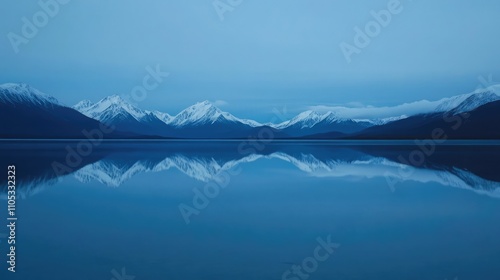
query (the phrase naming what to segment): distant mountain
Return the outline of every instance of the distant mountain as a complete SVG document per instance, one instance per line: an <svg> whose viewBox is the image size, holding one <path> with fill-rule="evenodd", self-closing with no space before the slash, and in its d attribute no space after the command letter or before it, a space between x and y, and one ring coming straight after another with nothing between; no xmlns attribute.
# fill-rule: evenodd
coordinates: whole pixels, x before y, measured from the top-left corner
<svg viewBox="0 0 500 280"><path fill-rule="evenodd" d="M101 127L102 123L86 116L71 108L66 107L60 104L56 99L45 94L25 84L4 84L0 86L0 138L43 138L47 139L70 138L86 138L84 131L98 130L102 131ZM128 133L121 133L116 131L112 133L104 133L104 137L109 138L115 138L132 137L135 135Z"/></svg>
<svg viewBox="0 0 500 280"><path fill-rule="evenodd" d="M254 121L241 119L221 110L208 101L200 102L185 109L175 116L165 113L157 111L152 112L140 109L130 104L118 96L114 95L103 99L95 104L86 100L76 104L73 108L78 110L85 115L110 125L114 125L118 128L140 134L153 136L154 135L165 137L190 138L220 138L243 137L250 135L253 128L261 125Z"/></svg>
<svg viewBox="0 0 500 280"><path fill-rule="evenodd" d="M500 139L500 135L496 120L500 120L500 114L494 109L488 110L485 108L495 107L500 98L495 92L499 92L500 86L494 86L489 88L478 90L469 94L465 94L432 102L432 106L427 106L420 111L423 113L402 117L398 117L382 120L369 120L373 125L367 127L361 130L348 133L343 133L336 129L331 129L327 132L318 132L311 130L312 134L304 136L302 138L313 139L427 139L432 138L432 132L437 128L442 128L448 138L453 139ZM464 122L464 125L458 123L462 118ZM472 118L467 118L470 114Z"/></svg>
<svg viewBox="0 0 500 280"><path fill-rule="evenodd" d="M482 92L478 92L470 95L465 98L460 104L454 107L449 110L445 110L458 114L472 111L486 104L500 100L500 98L495 92L487 91Z"/></svg>
<svg viewBox="0 0 500 280"><path fill-rule="evenodd" d="M168 124L172 125L178 128L182 127L195 126L201 126L209 124L212 125L218 123L238 123L246 125L252 127L258 127L263 125L252 120L240 119L234 116L229 113L221 111L221 110L208 101L203 101L196 104L187 108L174 117L172 119Z"/></svg>
<svg viewBox="0 0 500 280"><path fill-rule="evenodd" d="M185 109L171 119L167 124L171 126L174 130L174 135L185 138L244 138L251 137L253 134L254 128L262 126L260 123L250 120L240 119L227 112L224 112L208 101L204 101L195 104Z"/></svg>
<svg viewBox="0 0 500 280"><path fill-rule="evenodd" d="M131 132L143 135L152 136L162 136L167 137L173 134L171 127L166 124L164 120L168 120L170 116L168 114L164 114L157 112L153 112L142 110L130 104L117 95L113 95L105 98L94 104L90 101L86 100L80 102L72 107L76 110L89 117L109 125L114 125L117 129Z"/></svg>
<svg viewBox="0 0 500 280"><path fill-rule="evenodd" d="M326 106L313 106L311 110L298 115L298 119L305 114L313 112L318 116L314 116L313 120L323 118L329 115L333 115L336 119L347 120L352 120L357 122L364 121L377 125L381 125L385 124L412 116L424 114L443 113L457 108L457 113L470 111L482 105L495 101L500 100L500 85L496 85L487 88L479 89L471 93L464 94L442 99L435 101L422 100L414 102L401 104L396 106L386 107L376 107L372 106L356 107L348 107L336 106L332 107ZM287 125L289 121L280 124L280 126Z"/></svg>
<svg viewBox="0 0 500 280"><path fill-rule="evenodd" d="M290 120L274 126L272 126L291 136L304 136L319 133L332 132L332 131L345 134L346 133L352 133L357 132L374 125L374 123L366 120L356 120L339 118L334 112L328 112L323 114L312 111L307 111L298 115Z"/></svg>
<svg viewBox="0 0 500 280"><path fill-rule="evenodd" d="M310 110L301 113L290 120L273 126L292 136L327 139L328 138L336 138L346 134L351 134L359 132L371 127L383 125L418 115L443 113L451 111L458 114L473 110L483 105L500 99L496 93L499 87L493 87L479 90L472 93L460 95L431 102L425 100L393 107L379 108L371 107L357 108L335 107L321 112ZM372 116L378 115L385 115L385 118L377 118Z"/></svg>
<svg viewBox="0 0 500 280"><path fill-rule="evenodd" d="M428 112L424 111L420 114L427 113L441 113L445 112L452 111L456 113L462 113L466 112L471 111L479 107L488 103L500 100L500 96L496 93L500 91L500 85L496 85L488 88L483 89L479 89L473 92L468 94L464 94L449 98L446 98L439 101L438 102L435 109Z"/></svg>
<svg viewBox="0 0 500 280"><path fill-rule="evenodd" d="M448 112L442 113L424 114L410 117L405 119L389 123L385 125L377 126L369 128L361 132L346 137L346 138L365 139L429 139L433 137L433 132L437 129L442 130L448 139L500 139L500 101L496 101L485 104L469 112L462 112L464 107L475 106L470 104L477 104L475 98L468 98Z"/></svg>

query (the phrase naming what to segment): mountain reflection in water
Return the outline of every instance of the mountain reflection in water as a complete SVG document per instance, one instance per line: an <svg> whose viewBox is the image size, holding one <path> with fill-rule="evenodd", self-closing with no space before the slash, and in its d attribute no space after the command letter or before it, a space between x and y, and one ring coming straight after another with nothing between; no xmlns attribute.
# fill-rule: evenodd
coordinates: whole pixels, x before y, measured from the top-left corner
<svg viewBox="0 0 500 280"><path fill-rule="evenodd" d="M445 145L433 147L429 150L413 145L397 145L387 142L370 145L356 143L318 142L279 142L265 143L233 141L196 141L192 142L172 141L148 141L146 142L110 142L102 143L87 154L78 155L78 142L29 142L19 143L7 142L0 145L2 156L0 166L16 164L18 193L27 196L44 186L55 184L62 176L73 176L81 182L97 181L107 186L118 187L140 173L165 171L175 169L195 180L206 182L213 180L222 172L248 165L258 166L268 160L274 159L289 163L289 167L298 172L303 172L311 176L364 179L383 177L391 188L404 181L427 182L435 182L446 186L462 188L493 197L500 197L500 173L497 168L500 164L500 146L492 145ZM7 185L5 181L1 181L3 187ZM5 195L6 189L1 191Z"/></svg>

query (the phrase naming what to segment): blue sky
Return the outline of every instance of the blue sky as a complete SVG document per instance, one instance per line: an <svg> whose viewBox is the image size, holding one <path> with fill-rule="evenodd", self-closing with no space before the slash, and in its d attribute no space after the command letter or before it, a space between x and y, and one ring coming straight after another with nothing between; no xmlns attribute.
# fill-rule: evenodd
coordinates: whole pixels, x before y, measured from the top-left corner
<svg viewBox="0 0 500 280"><path fill-rule="evenodd" d="M354 44L355 26L363 29L373 18L370 12L386 9L391 0L332 1L328 0L303 1L289 0L244 0L220 18L211 0L185 1L146 0L142 1L94 0L81 1L73 0L59 7L59 12L26 43L18 45L19 53L15 53L8 36L12 32L22 36L23 16L30 20L41 8L36 1L9 1L0 12L0 82L26 82L70 105L82 99L98 100L110 94L127 95L147 75L146 67L160 65L161 70L171 74L139 104L140 108L161 110L173 114L199 100L223 100L221 108L241 117L252 117L264 122L271 118L273 108L281 110L286 106L290 115L316 105L386 106L423 99L433 100L472 91L480 84L478 77L491 75L500 82L500 2L495 0L471 1L400 0L401 12L393 15L390 23L371 39L370 44L352 57L351 64L347 62L339 46L343 42Z"/></svg>

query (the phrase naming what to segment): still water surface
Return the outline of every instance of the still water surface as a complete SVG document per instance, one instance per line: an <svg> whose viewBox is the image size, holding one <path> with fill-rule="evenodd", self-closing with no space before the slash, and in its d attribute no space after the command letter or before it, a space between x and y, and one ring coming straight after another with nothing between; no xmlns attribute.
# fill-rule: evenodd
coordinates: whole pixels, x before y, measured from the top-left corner
<svg viewBox="0 0 500 280"><path fill-rule="evenodd" d="M279 142L242 146L241 142L122 142L104 143L78 159L68 159L68 150L77 150L77 142L9 143L0 143L0 170L15 163L17 182L17 253L16 274L7 273L7 239L0 241L1 279L117 279L153 280L228 279L382 279L386 280L421 279L500 279L500 145L441 145L430 153L423 153L419 147L409 145L314 142ZM2 224L7 223L6 174L1 181L0 217ZM321 247L321 260L317 260L316 249L326 242L336 243L333 251ZM0 234L8 233L3 225Z"/></svg>

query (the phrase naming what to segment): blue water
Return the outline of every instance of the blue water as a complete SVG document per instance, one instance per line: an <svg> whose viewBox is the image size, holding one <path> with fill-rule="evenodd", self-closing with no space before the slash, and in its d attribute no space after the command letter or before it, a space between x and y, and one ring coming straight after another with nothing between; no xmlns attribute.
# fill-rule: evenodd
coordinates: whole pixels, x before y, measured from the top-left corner
<svg viewBox="0 0 500 280"><path fill-rule="evenodd" d="M70 168L67 161L68 147L76 150L78 142L1 143L0 170L15 163L17 172L17 221L16 274L7 271L5 238L0 244L1 279L132 279L123 276L135 276L134 280L151 279L364 279L438 279L500 279L500 171L500 145L453 145L439 146L420 161L411 161L409 155L418 153L420 147L390 143L373 145L327 142L278 142L242 147L240 142L149 142L103 143L81 158L81 162ZM332 253L322 250L329 257L307 271L302 268L302 275L286 272L295 265L302 266L314 257L319 239L328 240L338 245ZM7 203L5 187L0 202L0 222L7 224ZM55 161L71 169L63 174L53 171ZM180 210L183 206L195 211L183 216ZM201 193L203 197L197 206L193 201ZM8 178L0 178L4 187ZM8 232L2 225L0 234Z"/></svg>

